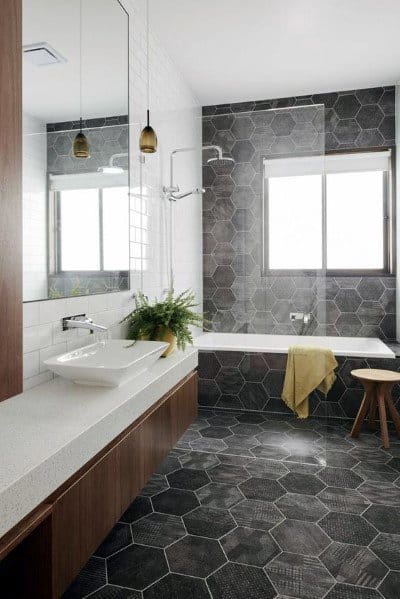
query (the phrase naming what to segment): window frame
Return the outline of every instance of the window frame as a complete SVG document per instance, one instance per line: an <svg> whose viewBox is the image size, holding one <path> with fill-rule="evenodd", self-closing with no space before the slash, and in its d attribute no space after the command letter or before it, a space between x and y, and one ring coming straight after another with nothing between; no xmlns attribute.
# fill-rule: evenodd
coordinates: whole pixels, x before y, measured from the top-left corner
<svg viewBox="0 0 400 599"><path fill-rule="evenodd" d="M327 204L326 173L321 173L322 195L322 253L323 265L321 269L269 269L269 246L268 242L269 222L269 198L267 180L264 173L264 164L266 160L271 160L271 156L261 156L262 189L262 259L261 276L294 276L305 275L316 276L320 275L329 276L390 276L395 272L396 266L395 236L396 230L396 216L394 203L396 182L395 177L395 148L391 147L341 150L334 150L325 152L325 156L334 155L343 155L355 153L359 154L386 151L390 151L390 170L383 173L383 181L384 215L382 220L383 232L383 238L384 264L382 269L327 269ZM311 155L307 153L296 153L287 155L279 155L273 158L286 158L305 157ZM315 157L323 156L315 153Z"/></svg>
<svg viewBox="0 0 400 599"><path fill-rule="evenodd" d="M97 270L61 270L61 216L60 203L61 199L60 195L63 190L51 190L50 187L48 192L49 202L49 225L48 229L49 233L49 273L54 276L67 277L77 276L88 277L95 277L100 278L106 276L113 275L123 277L129 275L129 269L119 270L104 270L104 249L103 226L103 188L97 188L99 202L98 205L99 230L99 248L100 268ZM129 245L127 249L129 260Z"/></svg>

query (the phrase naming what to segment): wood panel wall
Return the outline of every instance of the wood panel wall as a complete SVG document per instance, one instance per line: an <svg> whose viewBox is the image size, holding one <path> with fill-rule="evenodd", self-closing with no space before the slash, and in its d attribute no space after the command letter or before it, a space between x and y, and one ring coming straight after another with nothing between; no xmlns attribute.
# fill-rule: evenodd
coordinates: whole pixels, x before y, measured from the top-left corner
<svg viewBox="0 0 400 599"><path fill-rule="evenodd" d="M22 169L22 0L0 0L0 401L12 396L22 391Z"/></svg>

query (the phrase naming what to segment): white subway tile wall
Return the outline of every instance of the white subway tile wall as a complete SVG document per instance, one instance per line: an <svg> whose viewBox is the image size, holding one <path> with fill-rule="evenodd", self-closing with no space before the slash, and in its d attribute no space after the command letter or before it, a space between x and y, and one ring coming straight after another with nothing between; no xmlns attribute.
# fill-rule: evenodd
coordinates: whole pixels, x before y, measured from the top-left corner
<svg viewBox="0 0 400 599"><path fill-rule="evenodd" d="M109 327L112 338L122 337L125 332L121 320L132 308L132 295L140 289L151 298L160 296L168 285L169 261L169 207L162 194L162 186L169 184L169 157L172 150L181 147L194 147L195 151L180 156L176 162L176 181L183 190L202 185L201 160L201 106L156 38L150 36L150 76L152 121L159 137L159 151L142 161L138 146L139 133L145 122L147 104L146 39L145 0L124 0L123 4L130 15L130 139L131 195L130 224L131 291L28 303L24 304L24 389L49 381L53 376L42 363L50 356L80 347L101 338L103 334L91 335L86 331L76 330L62 331L61 317L85 313L97 323ZM201 196L191 196L174 206L173 248L174 286L177 292L190 287L195 292L201 312L202 306L202 255L201 222L202 203Z"/></svg>

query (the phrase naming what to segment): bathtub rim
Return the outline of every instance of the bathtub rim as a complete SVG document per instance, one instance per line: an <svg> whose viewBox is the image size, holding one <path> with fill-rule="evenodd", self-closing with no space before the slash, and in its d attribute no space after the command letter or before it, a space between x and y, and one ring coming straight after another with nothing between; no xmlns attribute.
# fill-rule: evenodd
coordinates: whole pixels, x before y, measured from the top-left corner
<svg viewBox="0 0 400 599"><path fill-rule="evenodd" d="M287 354L290 345L299 345L332 349L335 356L353 358L388 359L396 359L396 354L381 339L373 337L349 337L315 336L280 335L207 332L194 337L194 346L201 351L225 351L255 353ZM351 348L352 343L355 347Z"/></svg>

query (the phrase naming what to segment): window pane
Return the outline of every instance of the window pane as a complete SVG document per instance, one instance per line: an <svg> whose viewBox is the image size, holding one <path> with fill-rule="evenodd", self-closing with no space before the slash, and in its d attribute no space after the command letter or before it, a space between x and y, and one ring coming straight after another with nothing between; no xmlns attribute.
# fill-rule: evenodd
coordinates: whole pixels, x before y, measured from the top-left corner
<svg viewBox="0 0 400 599"><path fill-rule="evenodd" d="M382 269L384 265L383 238L383 212L384 208L383 195L383 171L374 172L327 174L327 265L329 269Z"/></svg>
<svg viewBox="0 0 400 599"><path fill-rule="evenodd" d="M99 194L97 189L83 189L81 190L69 190L60 192L61 243L61 270L100 270L99 231Z"/></svg>
<svg viewBox="0 0 400 599"><path fill-rule="evenodd" d="M320 175L311 175L309 176L273 177L268 179L269 187L269 233L268 237L269 247L269 268L274 269L317 269L322 268L322 184Z"/></svg>
<svg viewBox="0 0 400 599"><path fill-rule="evenodd" d="M128 187L103 188L103 238L104 260L104 270L129 270L129 204Z"/></svg>

